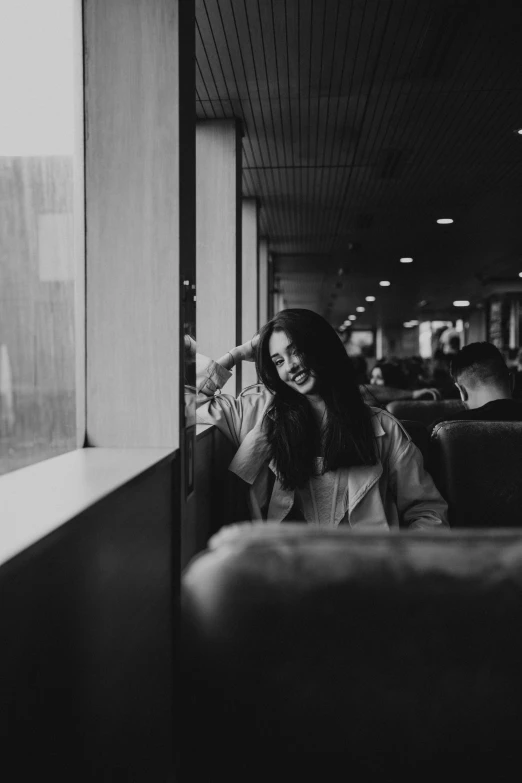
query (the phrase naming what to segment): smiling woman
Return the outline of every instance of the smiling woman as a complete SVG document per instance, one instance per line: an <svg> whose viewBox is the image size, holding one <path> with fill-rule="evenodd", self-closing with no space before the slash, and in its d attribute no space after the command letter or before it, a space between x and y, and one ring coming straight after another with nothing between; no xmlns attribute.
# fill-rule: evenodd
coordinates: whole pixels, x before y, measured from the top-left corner
<svg viewBox="0 0 522 783"><path fill-rule="evenodd" d="M369 407L363 402L352 363L334 329L317 313L303 309L288 309L280 312L262 328L253 340L233 349L216 362L201 356L198 360L198 412L200 422L214 424L236 445L237 451L229 469L246 483L252 520L297 521L330 526L346 525L385 530L400 526L421 529L446 526L446 505L423 466L422 457L399 422L387 412ZM231 367L240 360L255 361L260 383L246 388L237 398L220 392L229 378Z"/></svg>

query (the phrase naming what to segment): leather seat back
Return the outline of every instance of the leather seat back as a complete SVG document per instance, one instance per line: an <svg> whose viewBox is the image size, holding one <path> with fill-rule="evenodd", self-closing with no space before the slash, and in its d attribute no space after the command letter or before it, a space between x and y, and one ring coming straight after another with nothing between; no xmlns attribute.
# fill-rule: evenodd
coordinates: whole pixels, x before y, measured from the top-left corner
<svg viewBox="0 0 522 783"><path fill-rule="evenodd" d="M522 527L522 422L502 422L468 421L446 421L435 427L431 436L430 451L430 467L434 480L449 506L449 519L451 527Z"/></svg>
<svg viewBox="0 0 522 783"><path fill-rule="evenodd" d="M220 544L191 562L182 579L184 717L186 750L198 781L222 765L227 780L309 780L314 758L320 760L319 779L330 780L325 765L337 765L342 753L345 776L353 779L417 780L429 773L474 775L484 771L489 756L496 772L516 756L522 725L522 535L514 531L473 531L362 533L345 528L325 529L299 524L254 524L223 529Z"/></svg>
<svg viewBox="0 0 522 783"><path fill-rule="evenodd" d="M427 401L417 400L397 400L390 402L386 405L386 409L397 418L421 421L427 426L439 418L447 414L453 414L460 410L465 410L465 404L460 400L455 400L450 400Z"/></svg>

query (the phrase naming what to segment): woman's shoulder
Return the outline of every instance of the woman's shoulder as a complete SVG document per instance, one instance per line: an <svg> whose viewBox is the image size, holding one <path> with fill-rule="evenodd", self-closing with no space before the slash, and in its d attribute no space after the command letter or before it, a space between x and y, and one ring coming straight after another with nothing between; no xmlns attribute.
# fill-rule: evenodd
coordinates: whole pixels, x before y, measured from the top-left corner
<svg viewBox="0 0 522 783"><path fill-rule="evenodd" d="M383 409L371 406L370 409L372 413L372 422L375 435L386 435L392 437L401 437L401 434L405 435L408 440L412 440L401 422L397 418L387 411Z"/></svg>

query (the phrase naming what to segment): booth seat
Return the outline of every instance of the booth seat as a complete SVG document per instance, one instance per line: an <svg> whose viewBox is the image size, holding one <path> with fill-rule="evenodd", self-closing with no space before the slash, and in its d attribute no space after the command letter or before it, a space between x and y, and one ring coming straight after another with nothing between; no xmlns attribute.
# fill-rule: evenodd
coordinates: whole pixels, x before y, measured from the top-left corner
<svg viewBox="0 0 522 783"><path fill-rule="evenodd" d="M182 664L185 779L199 781L223 776L227 781L376 780L394 781L445 780L500 779L517 760L522 726L522 534L514 530L365 533L347 528L329 529L293 523L251 523L223 528L211 541L207 550L192 560L182 576Z"/></svg>
<svg viewBox="0 0 522 783"><path fill-rule="evenodd" d="M429 454L429 468L440 492L448 502L450 526L455 527L522 527L522 422L457 421L444 422L436 426L431 435Z"/></svg>
<svg viewBox="0 0 522 783"><path fill-rule="evenodd" d="M448 414L453 414L460 410L465 410L465 405L461 400L451 399L446 399L437 401L409 400L397 400L389 402L386 406L386 410L399 419L404 419L420 421L428 426L436 420Z"/></svg>

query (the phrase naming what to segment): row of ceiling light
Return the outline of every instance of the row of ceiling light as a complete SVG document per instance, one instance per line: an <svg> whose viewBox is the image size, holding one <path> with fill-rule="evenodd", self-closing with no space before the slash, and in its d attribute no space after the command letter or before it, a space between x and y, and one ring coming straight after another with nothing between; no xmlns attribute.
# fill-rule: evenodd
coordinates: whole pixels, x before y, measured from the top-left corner
<svg viewBox="0 0 522 783"><path fill-rule="evenodd" d="M452 304L456 307L468 307L471 303L467 300L455 300ZM343 323L343 327L350 326L354 320L358 317L352 313ZM403 323L406 328L410 328L418 325L418 320L411 320ZM450 218L441 218L436 221L439 224L452 224L454 221ZM400 263L407 264L413 262L413 257L400 257ZM381 280L378 284L382 287L389 287L392 283L387 280ZM376 298L373 296L368 296L365 298L367 302L374 302ZM365 312L365 307L361 306L356 307L356 311L360 313ZM522 278L522 272L518 274ZM522 129L518 132L522 133Z"/></svg>

